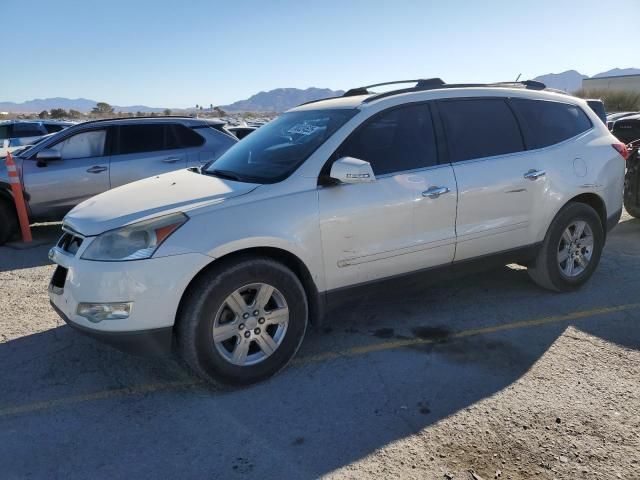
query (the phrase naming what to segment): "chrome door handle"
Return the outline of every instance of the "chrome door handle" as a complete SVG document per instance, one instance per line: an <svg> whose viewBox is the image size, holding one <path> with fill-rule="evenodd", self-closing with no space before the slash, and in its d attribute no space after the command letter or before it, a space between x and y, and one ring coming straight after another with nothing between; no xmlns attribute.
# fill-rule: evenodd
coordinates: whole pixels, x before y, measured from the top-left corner
<svg viewBox="0 0 640 480"><path fill-rule="evenodd" d="M99 166L93 166L86 170L89 173L100 173L107 170L108 169L107 167Z"/></svg>
<svg viewBox="0 0 640 480"><path fill-rule="evenodd" d="M541 177L546 175L546 172L543 170L536 170L532 169L530 170L524 174L524 178L530 180L534 181Z"/></svg>
<svg viewBox="0 0 640 480"><path fill-rule="evenodd" d="M181 160L179 157L167 157L162 160L162 162L167 163L175 163Z"/></svg>
<svg viewBox="0 0 640 480"><path fill-rule="evenodd" d="M434 198L434 199L439 197L440 195L448 193L450 191L448 187L440 187L434 186L427 189L428 190L422 192L422 197Z"/></svg>

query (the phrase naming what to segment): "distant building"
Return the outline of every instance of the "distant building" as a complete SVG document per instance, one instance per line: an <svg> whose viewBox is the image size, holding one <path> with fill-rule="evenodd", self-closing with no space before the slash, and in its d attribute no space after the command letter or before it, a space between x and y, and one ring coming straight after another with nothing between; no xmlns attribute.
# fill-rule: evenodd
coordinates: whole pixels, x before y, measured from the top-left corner
<svg viewBox="0 0 640 480"><path fill-rule="evenodd" d="M582 80L582 87L587 90L612 90L625 91L640 92L640 74L630 75L612 76L592 78L587 78Z"/></svg>

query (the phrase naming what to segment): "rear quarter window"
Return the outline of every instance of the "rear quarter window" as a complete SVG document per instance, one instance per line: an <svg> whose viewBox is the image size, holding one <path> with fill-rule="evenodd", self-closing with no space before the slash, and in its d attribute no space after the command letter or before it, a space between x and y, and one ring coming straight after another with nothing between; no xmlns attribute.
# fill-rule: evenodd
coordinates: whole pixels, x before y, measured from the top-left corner
<svg viewBox="0 0 640 480"><path fill-rule="evenodd" d="M576 136L592 128L591 121L581 108L575 105L543 100L512 99L511 103L519 118L528 149L534 149L546 147L559 143Z"/></svg>

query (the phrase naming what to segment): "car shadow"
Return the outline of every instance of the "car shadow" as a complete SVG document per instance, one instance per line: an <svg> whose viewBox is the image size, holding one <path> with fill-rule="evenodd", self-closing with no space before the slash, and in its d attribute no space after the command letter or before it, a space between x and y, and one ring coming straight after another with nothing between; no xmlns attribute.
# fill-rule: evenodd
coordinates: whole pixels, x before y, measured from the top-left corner
<svg viewBox="0 0 640 480"><path fill-rule="evenodd" d="M48 251L56 242L61 235L61 227L59 223L50 223L46 224L36 224L31 227L33 242L29 244L24 243L17 238L0 247L0 272L21 269L32 268L46 265L51 263L48 257Z"/></svg>
<svg viewBox="0 0 640 480"><path fill-rule="evenodd" d="M359 297L342 309L330 312L328 322L307 337L295 363L271 380L242 390L219 390L197 383L175 359L132 357L97 343L63 326L0 344L1 388L0 412L11 406L37 405L32 412L0 416L0 439L4 452L3 471L9 478L52 475L68 478L138 477L181 478L315 478L360 460L509 387L530 369L569 326L632 349L640 349L640 327L633 319L636 312L622 311L529 327L458 338L453 333L573 312L633 303L640 288L640 255L634 249L640 234L640 222L629 221L613 234L597 274L580 292L552 294L532 285L523 269L503 268L426 287L416 285L402 293L392 292ZM367 347L418 338L429 341L408 347L367 351ZM189 387L137 393L136 386L170 384L177 381L195 384ZM419 449L414 455L428 458L439 453ZM328 352L338 352L330 359L320 356ZM91 395L105 390L116 394Z"/></svg>

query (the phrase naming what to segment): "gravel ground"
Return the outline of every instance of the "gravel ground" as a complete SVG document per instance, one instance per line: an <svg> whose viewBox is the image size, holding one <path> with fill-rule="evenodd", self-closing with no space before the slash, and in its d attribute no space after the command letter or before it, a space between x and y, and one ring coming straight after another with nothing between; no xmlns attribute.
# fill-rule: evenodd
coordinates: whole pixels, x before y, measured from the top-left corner
<svg viewBox="0 0 640 480"><path fill-rule="evenodd" d="M57 236L57 226L38 227L35 235L47 245L22 251L0 246L0 422L0 478L10 478L303 478L530 479L579 479L640 478L640 327L638 323L640 292L640 221L625 216L611 235L600 266L591 282L579 292L557 296L534 287L522 269L506 268L411 291L401 298L397 294L357 299L353 305L331 313L328 323L308 336L295 364L272 380L244 390L216 392L199 383L172 358L151 359L128 356L77 334L64 325L49 308L46 289L52 269L47 260L47 247Z"/></svg>

